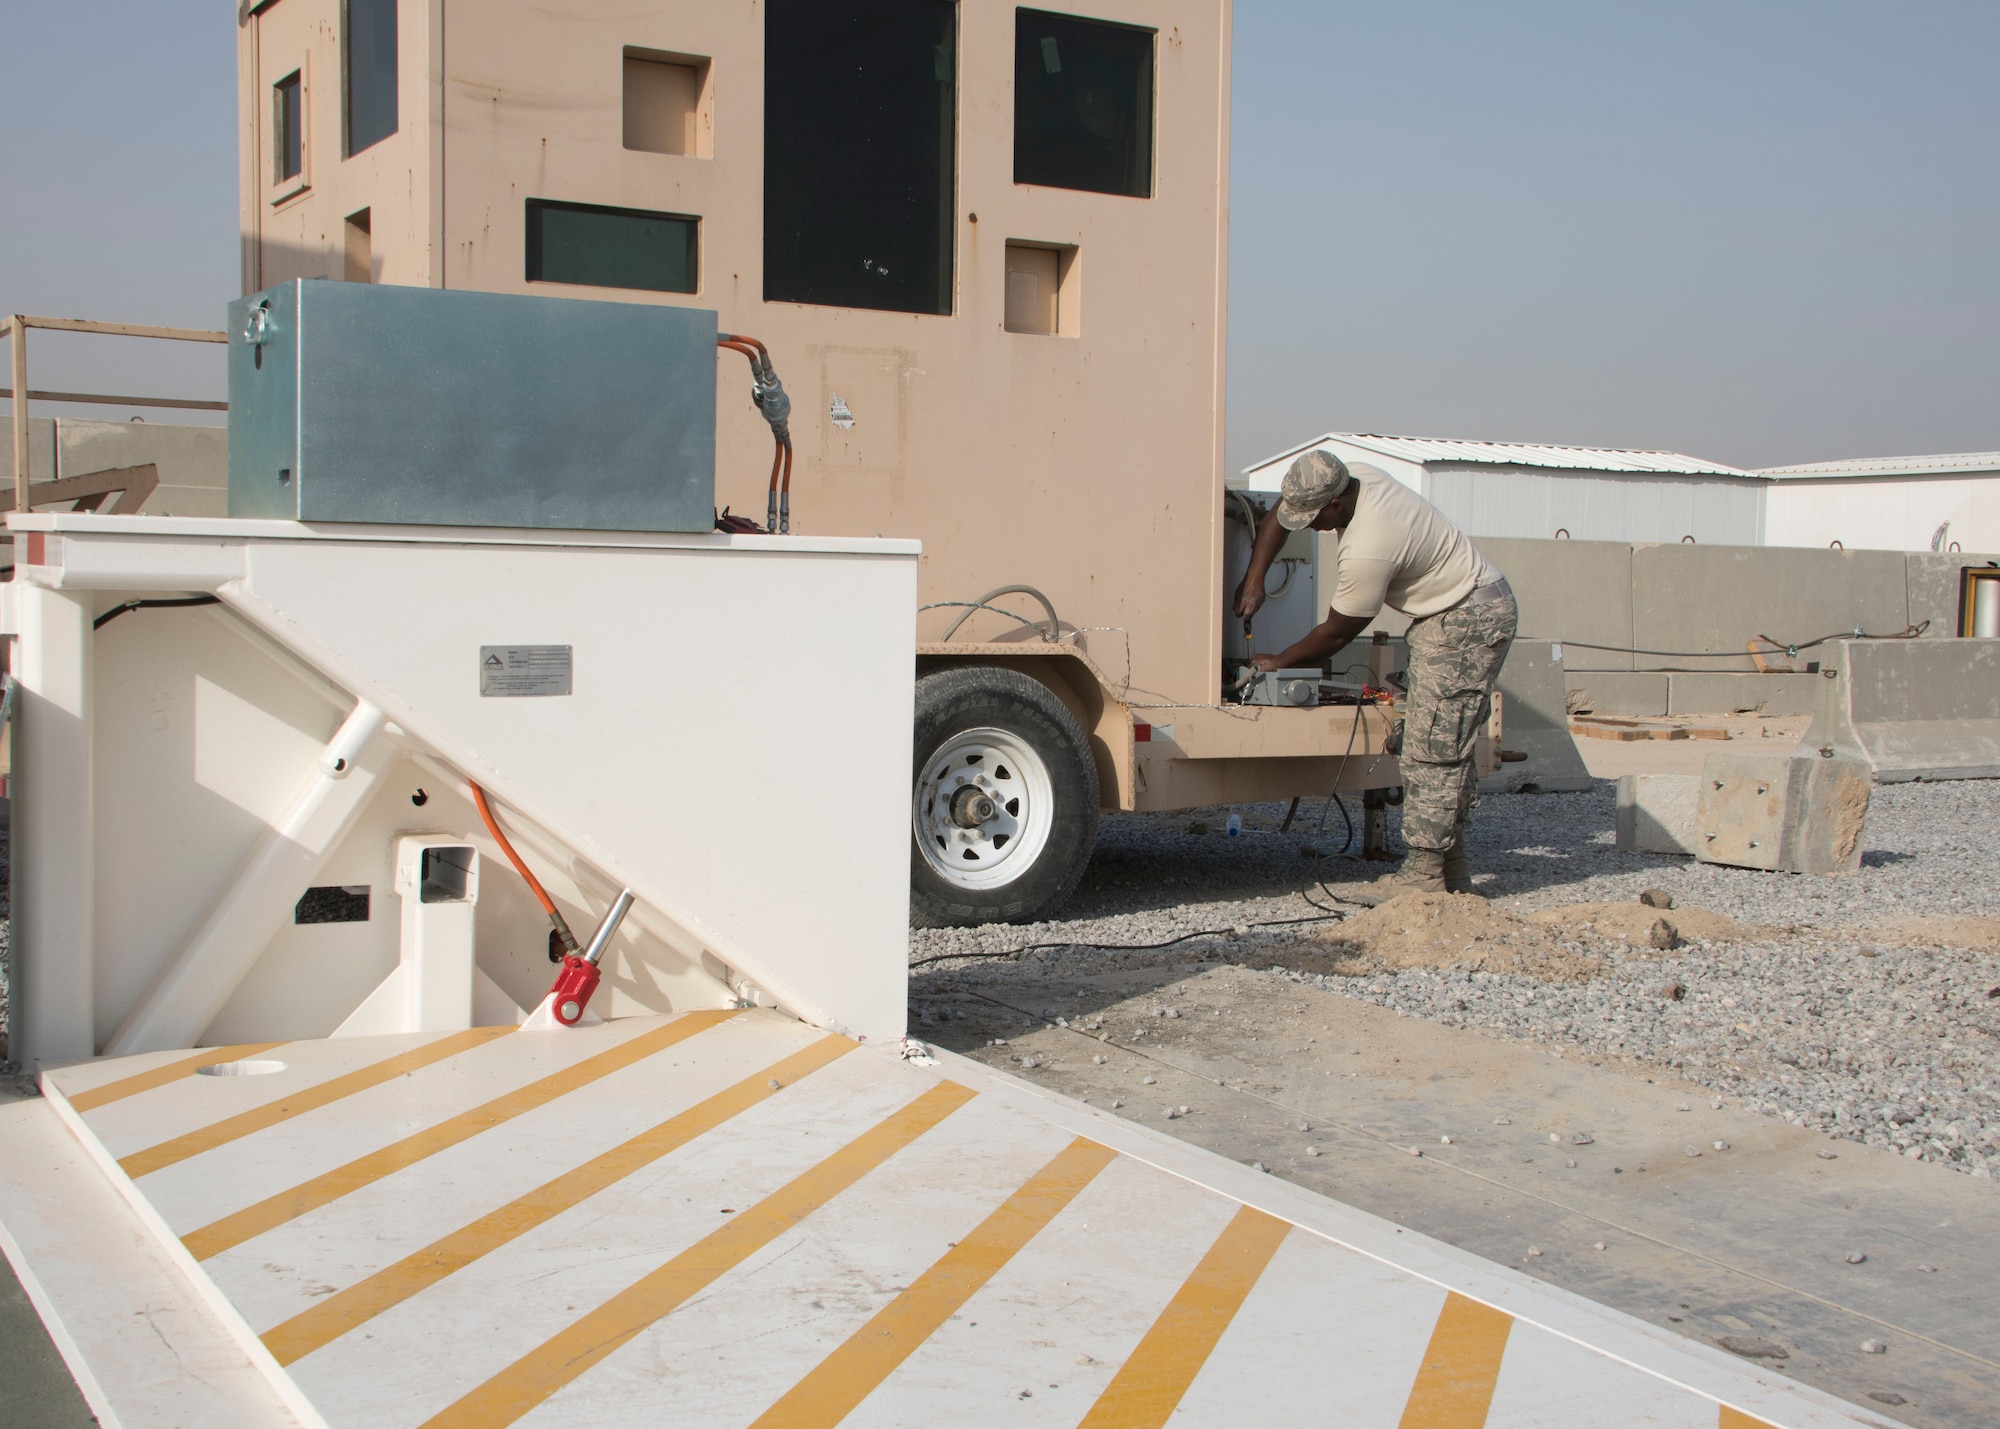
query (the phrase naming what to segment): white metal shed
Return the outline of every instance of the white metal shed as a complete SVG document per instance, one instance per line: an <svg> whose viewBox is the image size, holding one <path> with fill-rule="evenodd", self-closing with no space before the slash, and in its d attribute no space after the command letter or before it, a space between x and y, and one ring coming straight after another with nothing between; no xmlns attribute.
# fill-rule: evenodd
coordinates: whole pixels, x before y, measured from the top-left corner
<svg viewBox="0 0 2000 1429"><path fill-rule="evenodd" d="M1766 541L1770 545L1908 550L2000 550L2000 451L1891 458L1866 458L1768 468L1756 474L1772 479L1766 498Z"/></svg>
<svg viewBox="0 0 2000 1429"><path fill-rule="evenodd" d="M1671 452L1342 433L1328 433L1246 468L1237 483L1250 490L1277 490L1290 463L1307 450L1322 448L1346 460L1371 463L1418 492L1474 537L1569 538L1621 542L1678 542L1688 538L1702 544L1756 545L1764 543L1765 494L1770 477Z"/></svg>

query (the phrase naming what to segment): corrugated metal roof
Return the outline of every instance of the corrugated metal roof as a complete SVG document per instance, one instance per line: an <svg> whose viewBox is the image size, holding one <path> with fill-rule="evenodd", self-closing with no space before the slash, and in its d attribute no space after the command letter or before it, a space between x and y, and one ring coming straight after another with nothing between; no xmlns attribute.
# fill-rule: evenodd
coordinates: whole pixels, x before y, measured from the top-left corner
<svg viewBox="0 0 2000 1429"><path fill-rule="evenodd" d="M1334 440L1416 463L1472 463L1621 473L1717 476L1752 479L1767 475L1729 467L1675 452L1446 439L1335 432L1329 433L1257 463L1245 471L1256 471Z"/></svg>
<svg viewBox="0 0 2000 1429"><path fill-rule="evenodd" d="M2000 452L1965 453L1883 458L1861 458L1760 469L1756 475L1779 479L1976 474L1980 472L2000 472Z"/></svg>

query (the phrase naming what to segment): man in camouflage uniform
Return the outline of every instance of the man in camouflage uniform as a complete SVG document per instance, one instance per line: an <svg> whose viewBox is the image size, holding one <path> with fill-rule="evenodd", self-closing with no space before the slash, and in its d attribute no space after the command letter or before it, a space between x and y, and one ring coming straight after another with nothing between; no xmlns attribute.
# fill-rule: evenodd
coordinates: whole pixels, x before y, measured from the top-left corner
<svg viewBox="0 0 2000 1429"><path fill-rule="evenodd" d="M1255 658L1262 670L1319 665L1351 642L1387 606L1409 615L1409 680L1400 763L1405 793L1403 831L1408 853L1401 870L1380 880L1382 891L1473 891L1464 838L1476 782L1473 745L1490 712L1493 686L1517 628L1518 608L1504 576L1433 506L1378 468L1315 449L1296 460L1284 478L1280 501L1259 525L1247 574L1233 601L1238 615L1252 617L1265 598L1264 578L1290 530L1339 531L1337 580L1328 619L1284 652Z"/></svg>

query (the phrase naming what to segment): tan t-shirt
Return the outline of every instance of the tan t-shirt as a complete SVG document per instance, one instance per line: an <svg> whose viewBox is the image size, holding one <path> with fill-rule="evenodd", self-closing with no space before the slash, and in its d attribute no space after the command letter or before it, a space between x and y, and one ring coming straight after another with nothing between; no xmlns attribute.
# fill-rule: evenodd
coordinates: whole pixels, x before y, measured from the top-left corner
<svg viewBox="0 0 2000 1429"><path fill-rule="evenodd" d="M1422 497L1373 464L1352 461L1347 467L1361 488L1355 515L1346 530L1339 533L1337 582L1331 602L1333 611L1352 617L1375 617L1385 604L1418 619L1448 609L1476 588L1501 578L1500 572L1484 559L1468 537Z"/></svg>

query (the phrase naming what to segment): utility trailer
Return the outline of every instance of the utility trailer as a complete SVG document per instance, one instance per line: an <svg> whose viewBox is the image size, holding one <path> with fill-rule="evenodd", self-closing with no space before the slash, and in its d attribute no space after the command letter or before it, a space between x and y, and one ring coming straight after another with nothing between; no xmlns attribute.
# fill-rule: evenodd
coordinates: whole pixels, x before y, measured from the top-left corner
<svg viewBox="0 0 2000 1429"><path fill-rule="evenodd" d="M310 278L690 306L766 343L793 399L786 513L796 533L920 537L917 739L910 790L913 913L934 924L1033 919L1056 906L1081 877L1101 810L1156 810L1367 789L1378 854L1383 794L1401 781L1386 743L1394 710L1341 690L1299 706L1245 704L1225 694L1230 659L1248 653L1226 603L1242 568L1242 499L1225 493L1223 466L1231 10L1228 0L1105 0L1081 16L984 0L669 0L642 7L494 0L472 7L353 0L246 3L238 33L244 291ZM779 515L765 488L770 449L758 423L740 420L719 430L719 499L736 513ZM1256 648L1280 650L1316 622L1319 544L1306 536L1290 555L1293 587L1257 620ZM1387 652L1354 652L1376 683L1400 662ZM723 368L724 411L741 409L741 369Z"/></svg>

